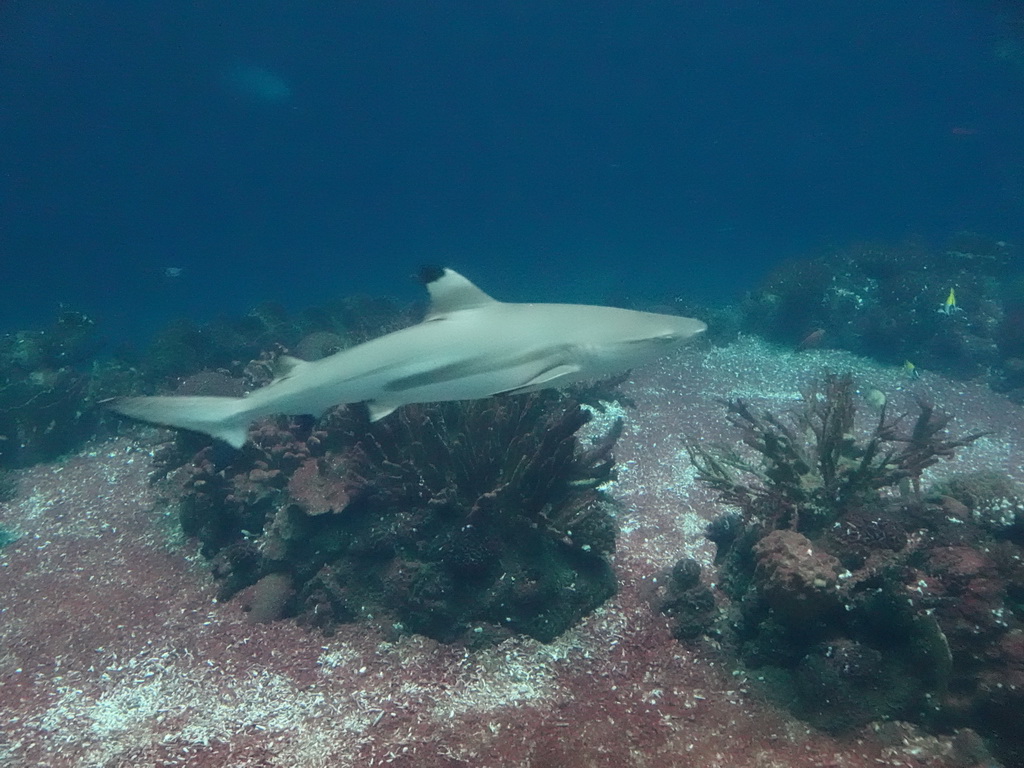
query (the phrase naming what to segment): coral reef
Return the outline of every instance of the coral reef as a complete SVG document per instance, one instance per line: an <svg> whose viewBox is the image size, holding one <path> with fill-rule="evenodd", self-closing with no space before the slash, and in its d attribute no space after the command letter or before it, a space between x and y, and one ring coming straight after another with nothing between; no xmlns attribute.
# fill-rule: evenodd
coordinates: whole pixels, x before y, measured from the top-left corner
<svg viewBox="0 0 1024 768"><path fill-rule="evenodd" d="M1024 391L1024 350L1021 346L1024 335L1024 295L1020 263L1011 245L963 232L938 253L915 242L898 245L861 244L815 258L789 262L777 268L743 304L744 329L797 349L813 338L815 344L846 349L898 366L909 360L917 366L961 378L984 376L995 389Z"/></svg>
<svg viewBox="0 0 1024 768"><path fill-rule="evenodd" d="M469 649L411 634L397 639L369 624L341 626L331 638L317 637L288 621L255 622L256 598L245 591L227 605L211 606L209 577L164 536L165 515L139 513L154 501L149 448L121 437L58 465L40 465L20 472L25 507L0 507L0 513L19 517L31 498L62 498L37 510L35 535L0 552L5 580L0 640L4 698L0 713L0 763L9 766L187 766L193 768L293 768L297 766L522 766L526 768L705 768L914 766L918 768L966 768L987 758L982 745L963 732L934 738L904 724L865 728L853 738L836 738L810 729L774 708L716 655L673 644L662 618L648 611L645 573L663 561L657 547L634 535L637 526L671 513L639 473L623 472L616 490L644 492L620 510L630 528L618 540L616 558L622 589L603 608L549 645L516 636L495 647ZM652 455L649 408L640 409L615 450L624 458L640 452L657 465L676 454L670 441L659 442ZM669 525L663 529L675 547L686 540Z"/></svg>
<svg viewBox="0 0 1024 768"><path fill-rule="evenodd" d="M133 375L117 362L97 362L94 358L101 345L92 320L81 313L63 310L49 328L37 331L23 331L0 337L0 467L24 467L36 462L54 459L79 447L97 432L102 418L101 400L131 386Z"/></svg>
<svg viewBox="0 0 1024 768"><path fill-rule="evenodd" d="M612 452L621 424L588 448L580 447L575 434L591 417L576 401L550 392L523 397L405 407L386 420L370 425L361 409L337 409L315 426L310 421L269 421L257 429L252 445L223 462L212 445L202 449L188 465L171 476L183 530L202 541L204 555L212 558L223 599L245 588L258 621L293 613L304 624L331 631L341 623L372 617L399 632L416 632L447 642L494 643L515 632L550 641L614 593L616 583L608 559L615 546L615 523L598 486L612 475Z"/></svg>
<svg viewBox="0 0 1024 768"><path fill-rule="evenodd" d="M718 580L725 605L724 639L735 654L769 684L771 693L816 727L842 733L876 720L903 719L942 729L970 727L991 739L1002 759L1019 760L1024 751L1021 737L1024 707L1024 552L1020 539L1019 491L1013 482L988 472L955 476L933 489L921 489L922 471L981 436L950 437L945 430L950 417L919 399L917 419L889 416L884 408L870 424L857 421L852 377L827 375L821 385L805 393L802 408L788 418L756 413L742 401L725 402L731 424L739 431L744 449L688 446L700 478L740 512L727 513L709 526L707 536L718 544Z"/></svg>
<svg viewBox="0 0 1024 768"><path fill-rule="evenodd" d="M837 593L841 569L838 559L823 551L816 551L809 539L802 534L788 530L773 530L753 547L755 563L754 579L757 591L772 615L782 624L795 628L811 622L831 622L841 608Z"/></svg>
<svg viewBox="0 0 1024 768"><path fill-rule="evenodd" d="M979 471L955 476L933 489L933 493L963 504L970 513L974 521L999 537L1007 537L1019 544L1024 544L1024 492L1015 481L1004 474L990 471Z"/></svg>
<svg viewBox="0 0 1024 768"><path fill-rule="evenodd" d="M999 711L1000 684L1015 686L1020 667L1019 589L1012 580L1014 541L984 527L991 551L971 578L967 560L955 568L947 555L929 564L927 535L945 548L974 547L980 532L966 503L923 487L922 506L895 509L881 519L878 506L844 513L841 545L824 541L834 530L800 531L820 553L839 559L840 600L853 606L850 628L814 640L798 658L779 664L782 641L761 643L769 665L736 664L734 651L757 651L753 639L740 646L734 629L744 616L723 576L754 577L753 533L739 511L714 525L724 564L743 549L750 559L747 569L719 570L710 565L714 550L698 533L722 509L679 457L680 433L715 443L737 438L714 397L735 397L738 389L761 409L782 413L793 405L790 393L818 369L817 354L774 354L747 338L734 350L692 355L635 372L627 391L638 404L614 450L619 466L615 567L620 589L612 599L549 645L518 635L497 645L467 648L395 629L393 615L329 627L330 638L311 633L291 620L262 620L297 610L299 580L289 569L264 571L265 553L290 544L289 524L343 517L336 510L347 506L343 458L375 425L338 413L326 424L276 419L259 426L256 445L240 453L175 437L174 444L153 445L163 431L141 430L144 441L119 437L65 461L18 470L19 498L0 506L1 523L32 534L1 552L7 584L1 633L5 699L0 711L1 755L16 765L122 765L257 766L331 765L722 766L737 768L905 765L959 768L996 764L978 737L958 723L1006 720L1007 745L1013 738L1014 701ZM916 385L956 415L965 432L1002 426L1006 431L957 457L960 469L995 468L1015 477L1024 446L1024 415L981 386L961 385L926 373ZM195 476L222 495L220 471L242 498L252 498L265 515L248 517L242 500L230 502L238 515L210 563L222 577L215 583L195 559L182 557L175 510L154 503L158 490L176 500L193 475L181 465L201 450L209 468ZM839 738L797 721L762 695L766 682L800 700L828 702L838 721L824 728L872 717L886 693L862 684L892 659L873 638L884 630L917 638L895 661L919 672L911 688L893 665L895 710L922 721L937 697L949 719L932 718L931 733L905 722L873 723ZM971 654L948 661L936 623L924 624L924 599L951 617L966 593L982 632ZM672 590L678 609L715 599L709 641L683 645L671 640L679 615L651 611ZM913 409L900 374L853 361L896 404ZM851 567L837 550L857 542L864 567ZM1001 607L982 587L992 575L1006 586ZM274 502L286 494L302 514L277 516ZM235 597L219 606L210 598L233 577ZM970 709L979 687L991 697L993 712ZM152 484L154 447L171 476ZM869 411L855 430L865 436L876 418ZM597 417L576 435L597 433ZM283 535L248 527L263 522ZM978 668L992 653L1001 663ZM202 387L236 383L205 379Z"/></svg>

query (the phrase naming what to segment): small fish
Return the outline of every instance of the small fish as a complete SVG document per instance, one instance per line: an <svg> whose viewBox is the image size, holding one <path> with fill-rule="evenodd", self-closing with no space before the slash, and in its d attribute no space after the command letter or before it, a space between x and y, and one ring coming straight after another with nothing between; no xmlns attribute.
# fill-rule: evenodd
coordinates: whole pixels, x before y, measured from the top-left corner
<svg viewBox="0 0 1024 768"><path fill-rule="evenodd" d="M826 332L824 328L818 328L804 337L797 347L798 352L819 347L821 344Z"/></svg>
<svg viewBox="0 0 1024 768"><path fill-rule="evenodd" d="M905 360L903 367L904 371L910 379L917 379L920 375L915 365L909 360Z"/></svg>
<svg viewBox="0 0 1024 768"><path fill-rule="evenodd" d="M940 308L938 312L949 315L959 310L957 303L954 287L951 287L947 297Z"/></svg>

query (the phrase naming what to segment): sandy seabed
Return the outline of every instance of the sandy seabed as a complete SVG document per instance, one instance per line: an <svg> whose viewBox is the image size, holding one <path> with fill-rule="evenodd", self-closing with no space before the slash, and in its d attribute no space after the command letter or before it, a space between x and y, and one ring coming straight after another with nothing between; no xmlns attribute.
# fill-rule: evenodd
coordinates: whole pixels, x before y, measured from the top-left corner
<svg viewBox="0 0 1024 768"><path fill-rule="evenodd" d="M151 483L153 430L99 444L65 461L18 472L19 496L0 507L0 524L22 536L0 552L0 766L75 768L170 766L345 768L349 766L588 768L852 768L862 766L952 766L945 742L900 725L870 726L841 740L814 731L764 700L751 673L737 669L709 643L688 647L674 640L651 602L668 567L685 555L709 565L713 551L702 535L705 523L723 510L694 479L683 440L734 441L719 398L743 397L760 409L785 410L795 405L801 389L827 371L853 371L859 386L885 392L893 408L910 410L920 394L954 415L951 432L994 431L930 473L929 480L957 471L987 468L1020 477L1024 454L1024 411L979 384L955 382L925 373L918 379L840 352L813 351L795 354L745 339L713 351L695 349L641 371L623 388L638 406L623 413L627 426L616 451L620 473L609 489L620 505L620 535L615 561L621 592L589 618L551 644L515 638L489 650L469 651L412 635L393 642L379 627L351 624L329 638L286 622L251 624L236 603L216 603L208 564L180 537L174 513L158 504Z"/></svg>

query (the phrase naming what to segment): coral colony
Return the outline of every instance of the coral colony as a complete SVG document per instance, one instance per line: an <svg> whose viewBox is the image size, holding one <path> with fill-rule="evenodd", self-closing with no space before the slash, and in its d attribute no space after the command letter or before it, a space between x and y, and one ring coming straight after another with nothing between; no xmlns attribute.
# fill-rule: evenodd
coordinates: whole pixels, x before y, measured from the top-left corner
<svg viewBox="0 0 1024 768"><path fill-rule="evenodd" d="M693 624L724 639L744 663L772 681L775 694L798 715L824 730L846 732L878 720L912 720L935 728L970 727L994 735L1016 738L1006 708L1019 707L1021 692L992 684L992 675L1018 666L1017 648L1024 629L1019 601L1024 567L1024 519L1015 485L991 474L958 476L940 488L922 489L922 472L983 436L948 437L949 416L919 399L916 413L891 416L884 405L869 427L856 429L855 385L852 377L829 374L819 386L806 390L801 406L788 417L757 413L741 399L725 403L729 421L741 434L742 448L688 446L699 478L736 510L711 523L706 535L718 545L719 581L733 608L723 617L708 611L707 602L692 598L681 612L677 596L684 586L699 590L695 570L684 561L673 572L672 595L662 609L677 619L682 637L694 634Z"/></svg>
<svg viewBox="0 0 1024 768"><path fill-rule="evenodd" d="M50 328L0 338L0 565L9 585L0 632L4 700L0 762L29 765L372 765L929 766L1024 765L1024 418L1014 404L1024 401L1024 279L1008 245L965 234L939 255L911 247L864 246L783 267L738 308L692 312L710 318L712 346L608 382L558 391L523 385L521 394L437 403L399 397L370 412L360 405L330 409L319 418L259 414L238 451L206 435L125 426L101 408L104 400L125 395L135 404L231 399L277 386L283 354L322 361L413 323L412 312L370 299L349 299L293 317L273 304L205 326L177 322L145 354L105 349L92 320L66 310ZM190 543L168 543L171 527ZM202 558L180 557L194 542Z"/></svg>
<svg viewBox="0 0 1024 768"><path fill-rule="evenodd" d="M581 449L574 434L591 417L576 402L553 393L537 394L517 398L405 407L391 419L372 424L355 411L338 411L312 430L281 421L263 424L255 434L254 446L222 463L213 447L204 449L185 467L178 504L184 531L202 541L204 554L211 558L224 600L254 584L247 597L254 620L266 621L294 615L300 623L331 632L341 623L369 616L385 619L399 632L417 632L445 642L494 643L520 632L549 642L615 592L615 579L607 559L614 550L615 526L608 501L598 487L609 478L614 463L610 454L622 425L616 425L592 447Z"/></svg>

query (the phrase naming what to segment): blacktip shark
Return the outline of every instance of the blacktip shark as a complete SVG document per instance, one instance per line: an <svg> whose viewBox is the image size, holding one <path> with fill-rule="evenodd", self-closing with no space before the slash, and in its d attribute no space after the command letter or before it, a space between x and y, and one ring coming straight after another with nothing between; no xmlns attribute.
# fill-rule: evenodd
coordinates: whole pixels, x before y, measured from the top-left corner
<svg viewBox="0 0 1024 768"><path fill-rule="evenodd" d="M536 303L506 303L495 300L456 271L431 266L420 273L431 300L424 321L312 362L284 357L281 377L244 397L182 396L124 397L109 404L117 413L147 422L204 433L240 449L247 442L249 425L255 420L277 414L317 416L340 404L365 403L374 422L405 404L473 399L530 392L618 373L664 355L706 330L706 323L696 319L602 306Z"/></svg>

